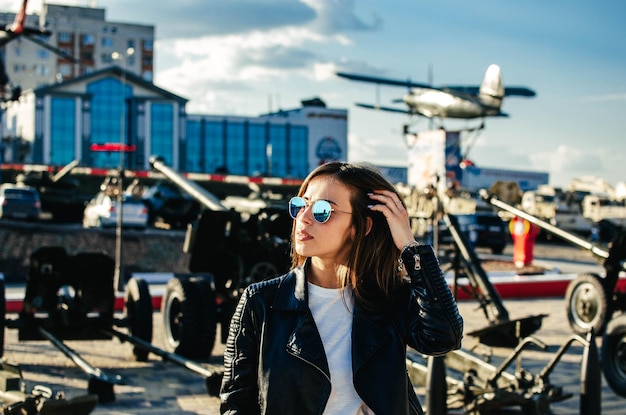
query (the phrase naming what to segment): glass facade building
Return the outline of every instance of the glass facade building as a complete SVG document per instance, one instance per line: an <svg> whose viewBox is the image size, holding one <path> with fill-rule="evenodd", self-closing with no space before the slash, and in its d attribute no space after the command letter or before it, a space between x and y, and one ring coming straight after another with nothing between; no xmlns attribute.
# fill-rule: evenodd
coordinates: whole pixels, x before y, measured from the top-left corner
<svg viewBox="0 0 626 415"><path fill-rule="evenodd" d="M26 163L62 166L78 159L81 166L99 169L116 169L122 164L125 169L150 171L149 158L154 155L161 156L167 165L180 172L250 176L266 176L297 179L303 179L317 164L330 158L345 159L347 143L347 118L345 110L330 110L318 105L281 113L276 116L243 117L187 114L185 110L186 100L157 87L150 82L118 67L113 67L64 82L39 88L26 93L19 102L11 102L5 112L5 134L19 136L22 141L31 143ZM122 155L119 151L120 146L128 149ZM333 151L321 150L330 147Z"/></svg>
<svg viewBox="0 0 626 415"><path fill-rule="evenodd" d="M282 121L278 122L240 117L227 117L188 115L186 133L187 148L185 171L192 172L227 174L251 176L269 176L303 178L308 172L308 126L292 124Z"/></svg>

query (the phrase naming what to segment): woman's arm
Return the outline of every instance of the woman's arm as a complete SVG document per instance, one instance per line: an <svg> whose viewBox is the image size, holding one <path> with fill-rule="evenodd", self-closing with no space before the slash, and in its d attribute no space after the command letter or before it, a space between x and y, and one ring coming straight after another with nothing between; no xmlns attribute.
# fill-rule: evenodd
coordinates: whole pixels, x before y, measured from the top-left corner
<svg viewBox="0 0 626 415"><path fill-rule="evenodd" d="M220 408L221 414L259 414L257 372L258 374L258 341L249 302L249 292L247 288L241 297L231 320L224 356L224 364L225 370L220 393L221 406Z"/></svg>
<svg viewBox="0 0 626 415"><path fill-rule="evenodd" d="M412 296L407 323L409 328L408 336L409 345L422 353L437 356L460 348L463 334L463 320L460 314L455 300L445 279L431 245L408 246L402 253L401 258L405 268L411 280Z"/></svg>

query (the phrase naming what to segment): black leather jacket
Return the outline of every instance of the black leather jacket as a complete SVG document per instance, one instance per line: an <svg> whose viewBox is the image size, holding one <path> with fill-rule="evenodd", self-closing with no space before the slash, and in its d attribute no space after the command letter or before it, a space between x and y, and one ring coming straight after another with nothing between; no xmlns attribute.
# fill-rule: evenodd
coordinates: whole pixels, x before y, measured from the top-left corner
<svg viewBox="0 0 626 415"><path fill-rule="evenodd" d="M281 277L251 285L245 290L233 316L224 355L225 371L220 395L222 414L322 414L330 394L331 386L329 370L323 346L308 304L307 286L303 267L299 267ZM402 257L412 282L404 284L397 298L384 311L374 312L367 310L355 300L352 334L352 362L355 389L363 401L377 414L423 414L422 409L407 375L406 358L405 354L407 345L425 354L442 355L461 346L463 322L451 293L440 270L438 262L430 246L419 246L407 250ZM415 254L419 254L422 271L416 271L414 265Z"/></svg>

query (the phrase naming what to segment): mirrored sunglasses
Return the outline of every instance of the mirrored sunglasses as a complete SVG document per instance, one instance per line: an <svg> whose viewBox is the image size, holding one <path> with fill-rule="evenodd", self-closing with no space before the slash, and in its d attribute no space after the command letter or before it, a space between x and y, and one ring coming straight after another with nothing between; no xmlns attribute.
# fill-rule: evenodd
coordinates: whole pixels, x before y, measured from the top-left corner
<svg viewBox="0 0 626 415"><path fill-rule="evenodd" d="M301 197L292 197L289 202L289 213L292 218L296 219L301 210L311 205L311 212L315 221L319 223L324 223L328 221L333 211L345 213L352 213L333 209L328 201L324 200L319 200L312 202L308 202Z"/></svg>

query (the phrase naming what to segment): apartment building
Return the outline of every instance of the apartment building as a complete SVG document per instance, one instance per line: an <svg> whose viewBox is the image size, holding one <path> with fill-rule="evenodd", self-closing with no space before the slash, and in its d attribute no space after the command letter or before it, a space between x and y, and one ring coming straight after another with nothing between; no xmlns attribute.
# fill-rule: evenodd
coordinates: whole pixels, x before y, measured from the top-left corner
<svg viewBox="0 0 626 415"><path fill-rule="evenodd" d="M12 83L22 86L22 90L33 89L55 83L61 82L115 65L122 67L148 81L153 81L154 61L154 26L134 23L111 22L106 19L105 9L49 4L44 2L40 15L27 15L26 26L36 27L41 26L53 33L45 41L79 59L81 63L77 64L56 54L23 37L18 38L8 43L4 49L7 74ZM0 13L0 25L5 26L13 22L16 13Z"/></svg>

